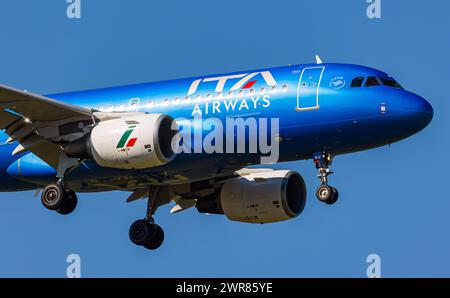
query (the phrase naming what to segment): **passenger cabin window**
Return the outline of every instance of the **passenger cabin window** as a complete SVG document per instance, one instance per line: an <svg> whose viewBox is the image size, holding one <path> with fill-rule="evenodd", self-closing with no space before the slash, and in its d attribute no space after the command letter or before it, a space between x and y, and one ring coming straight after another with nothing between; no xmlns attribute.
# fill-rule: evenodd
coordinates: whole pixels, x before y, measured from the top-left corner
<svg viewBox="0 0 450 298"><path fill-rule="evenodd" d="M396 88L403 89L399 83L392 79L382 78L379 79L382 81L383 85L390 87Z"/></svg>
<svg viewBox="0 0 450 298"><path fill-rule="evenodd" d="M351 83L351 87L361 87L364 80L364 77L357 77L353 79Z"/></svg>
<svg viewBox="0 0 450 298"><path fill-rule="evenodd" d="M368 87L379 86L380 84L376 77L371 76L367 78L365 85L365 87Z"/></svg>

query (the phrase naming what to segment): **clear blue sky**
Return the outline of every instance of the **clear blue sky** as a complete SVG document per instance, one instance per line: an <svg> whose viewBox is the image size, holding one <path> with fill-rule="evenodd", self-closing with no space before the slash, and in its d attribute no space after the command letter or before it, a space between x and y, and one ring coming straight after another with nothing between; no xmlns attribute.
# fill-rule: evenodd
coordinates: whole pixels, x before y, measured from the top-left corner
<svg viewBox="0 0 450 298"><path fill-rule="evenodd" d="M450 276L450 197L448 189L450 106L447 92L450 45L450 1L382 1L382 20L370 20L366 17L366 0L336 1L331 0L213 1L82 0L82 20L71 20L66 17L66 1L3 0L0 5L0 82L43 94L265 67L311 62L318 52L324 61L362 64L381 69L395 76L403 86L427 98L434 107L435 117L431 125L418 135L389 147L338 157L333 164L336 174L331 177L331 183L340 189L340 202L330 207L318 202L313 194L318 183L311 160L278 165L300 171L310 189L305 213L293 220L270 225L255 225L232 222L221 216L204 216L194 209L175 215L169 215L170 205L159 209L155 220L165 228L166 241L159 250L151 252L131 244L128 238L129 225L145 214L145 201L125 204L127 193L79 194L79 207L71 216L63 217L45 210L32 192L0 193L0 277L65 277L67 255L73 253L81 255L83 277L123 276L132 277L220 277L329 277L365 277L367 254L374 253L381 255L383 276Z"/></svg>

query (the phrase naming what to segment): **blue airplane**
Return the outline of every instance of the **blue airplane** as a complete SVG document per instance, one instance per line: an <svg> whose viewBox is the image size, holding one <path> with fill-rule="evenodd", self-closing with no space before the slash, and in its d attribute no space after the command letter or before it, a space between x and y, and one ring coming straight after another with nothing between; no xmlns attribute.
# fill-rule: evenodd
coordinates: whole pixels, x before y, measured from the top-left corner
<svg viewBox="0 0 450 298"><path fill-rule="evenodd" d="M46 208L65 215L74 211L77 204L76 192L95 192L121 190L130 192L127 202L148 198L146 217L131 224L129 234L131 242L149 249L157 249L164 241L164 232L154 221L153 216L159 206L174 202L171 214L195 207L200 213L223 214L231 220L252 223L270 223L294 218L303 211L307 197L305 184L301 175L293 170L277 170L270 167L270 163L311 159L317 169L320 183L315 196L325 204L334 204L338 198L338 191L327 183L331 172L330 166L335 156L388 145L406 138L424 129L432 121L433 109L425 99L404 89L390 75L372 68L356 65L324 63L317 57L316 63L238 72L43 96L0 85L0 192L35 190Z"/></svg>

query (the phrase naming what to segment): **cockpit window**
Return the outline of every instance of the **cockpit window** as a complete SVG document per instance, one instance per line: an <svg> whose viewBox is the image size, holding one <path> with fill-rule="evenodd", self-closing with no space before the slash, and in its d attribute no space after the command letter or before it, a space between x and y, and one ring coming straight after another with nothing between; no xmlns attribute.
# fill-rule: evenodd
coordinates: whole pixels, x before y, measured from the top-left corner
<svg viewBox="0 0 450 298"><path fill-rule="evenodd" d="M365 87L368 87L379 86L380 84L376 77L372 76L371 76L367 78L365 85Z"/></svg>
<svg viewBox="0 0 450 298"><path fill-rule="evenodd" d="M353 79L350 86L353 87L361 87L364 80L364 77L357 77Z"/></svg>
<svg viewBox="0 0 450 298"><path fill-rule="evenodd" d="M401 85L393 79L381 78L379 79L382 81L383 85L390 87L402 89Z"/></svg>

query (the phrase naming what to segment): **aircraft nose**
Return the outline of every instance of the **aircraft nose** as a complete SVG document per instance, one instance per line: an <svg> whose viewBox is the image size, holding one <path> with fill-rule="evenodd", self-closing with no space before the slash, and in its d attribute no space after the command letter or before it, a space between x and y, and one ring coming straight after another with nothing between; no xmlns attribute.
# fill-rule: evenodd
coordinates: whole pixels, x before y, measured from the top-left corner
<svg viewBox="0 0 450 298"><path fill-rule="evenodd" d="M389 101L392 105L392 118L388 118L392 121L386 122L387 126L383 126L382 132L389 137L389 142L394 142L411 136L419 132L429 125L433 118L433 109L430 103L422 97L411 92L403 90L398 94L395 100ZM389 106L386 107L387 115L389 115Z"/></svg>
<svg viewBox="0 0 450 298"><path fill-rule="evenodd" d="M417 132L425 128L432 120L434 112L432 106L427 100L422 97L412 93L408 101L408 120L411 124L415 131Z"/></svg>

